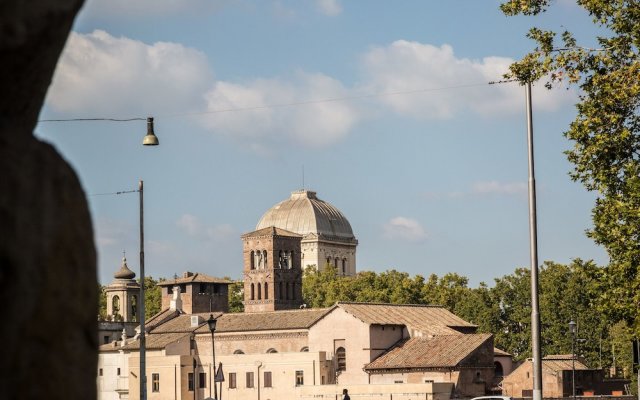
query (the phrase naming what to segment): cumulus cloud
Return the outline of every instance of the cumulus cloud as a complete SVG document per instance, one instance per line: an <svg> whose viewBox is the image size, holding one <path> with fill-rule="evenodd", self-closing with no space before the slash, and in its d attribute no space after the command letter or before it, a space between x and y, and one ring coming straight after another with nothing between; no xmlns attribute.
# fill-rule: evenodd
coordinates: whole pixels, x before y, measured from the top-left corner
<svg viewBox="0 0 640 400"><path fill-rule="evenodd" d="M158 42L151 45L124 37L115 37L104 31L98 30L91 33L83 34L72 32L60 60L46 101L54 110L62 112L73 112L77 115L87 115L93 113L122 116L155 114L190 110L200 105L203 88L210 86L213 78L206 56L200 51L174 43Z"/></svg>
<svg viewBox="0 0 640 400"><path fill-rule="evenodd" d="M485 85L491 81L499 80L514 60L503 57L486 57L480 60L456 57L453 48L446 44L439 47L434 45L402 40L398 40L385 47L374 47L364 55L362 60L365 88L374 93L390 93L379 98L381 102L399 114L425 119L438 119L451 118L464 112L471 111L480 115L494 115L498 113L520 111L523 107L523 90L518 84ZM536 98L536 106L545 109L554 109L571 98L573 94L562 91L549 92L540 90ZM394 93L415 91L415 93L392 95Z"/></svg>
<svg viewBox="0 0 640 400"><path fill-rule="evenodd" d="M526 184L522 182L510 182L488 181L480 181L474 183L472 186L472 193L483 195L488 194L511 195L522 195L526 194L528 189Z"/></svg>
<svg viewBox="0 0 640 400"><path fill-rule="evenodd" d="M269 77L233 82L214 79L209 60L202 52L177 43L161 42L150 44L124 37L115 37L104 31L98 30L88 34L72 33L61 58L46 103L52 110L78 117L125 117L204 112L199 120L205 128L216 134L229 136L246 148L265 154L275 153L283 144L314 148L326 147L341 141L363 119L388 109L400 115L424 119L433 118L452 118L470 112L482 115L523 111L523 89L516 84L490 86L483 83L500 78L512 59L491 56L478 61L456 57L450 45L437 46L400 40L383 47L373 48L362 57L360 84L350 87L329 75L299 71L286 76L274 78ZM538 111L559 106L570 95L563 91L543 91L534 94ZM359 94L370 95L411 91L418 93L378 96L374 102L384 108L374 110L372 102L346 100ZM339 7L339 2L326 2L325 7ZM480 86L454 88L470 82Z"/></svg>
<svg viewBox="0 0 640 400"><path fill-rule="evenodd" d="M342 13L342 6L339 0L316 0L316 5L319 11L324 14L328 16L334 16L338 15Z"/></svg>
<svg viewBox="0 0 640 400"><path fill-rule="evenodd" d="M320 147L335 143L347 135L359 118L359 114L354 105L343 101L318 101L346 96L349 92L339 81L323 74L311 74L300 72L289 80L279 79L261 79L243 84L219 82L205 96L208 110L216 114L206 116L202 121L213 131L240 139L257 140L274 144L290 139L300 144L312 147Z"/></svg>
<svg viewBox="0 0 640 400"><path fill-rule="evenodd" d="M399 216L389 220L384 226L384 236L389 239L396 239L407 240L413 242L419 242L423 241L427 238L427 234L421 224L415 220L405 217Z"/></svg>

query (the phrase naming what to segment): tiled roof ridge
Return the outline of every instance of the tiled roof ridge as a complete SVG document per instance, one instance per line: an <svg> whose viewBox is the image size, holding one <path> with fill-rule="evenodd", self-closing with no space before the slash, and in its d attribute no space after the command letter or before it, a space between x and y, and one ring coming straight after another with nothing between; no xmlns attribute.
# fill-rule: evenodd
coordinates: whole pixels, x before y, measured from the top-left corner
<svg viewBox="0 0 640 400"><path fill-rule="evenodd" d="M406 307L418 307L423 308L421 307L432 308L445 308L441 305L425 304L397 304L393 303L375 302L362 302L342 301L338 301L335 305L340 305L344 304L349 305L366 305L383 306Z"/></svg>

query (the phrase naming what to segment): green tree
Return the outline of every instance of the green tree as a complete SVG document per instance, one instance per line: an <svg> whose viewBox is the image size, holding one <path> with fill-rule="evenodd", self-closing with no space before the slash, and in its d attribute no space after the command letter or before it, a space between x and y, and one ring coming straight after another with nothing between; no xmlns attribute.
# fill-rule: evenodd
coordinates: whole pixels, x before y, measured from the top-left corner
<svg viewBox="0 0 640 400"><path fill-rule="evenodd" d="M161 311L162 296L161 291L161 287L157 285L158 281L149 276L145 277L145 314L147 319ZM164 280L161 277L160 282Z"/></svg>
<svg viewBox="0 0 640 400"><path fill-rule="evenodd" d="M99 284L98 285L99 302L98 305L98 320L101 321L106 321L107 319L107 298L106 293L103 286Z"/></svg>
<svg viewBox="0 0 640 400"><path fill-rule="evenodd" d="M244 312L243 298L244 300L244 285L242 281L233 281L233 283L229 285L229 312L234 313ZM224 279L231 280L229 277Z"/></svg>
<svg viewBox="0 0 640 400"><path fill-rule="evenodd" d="M573 142L573 148L566 153L574 166L571 177L580 182L589 190L598 193L592 213L594 226L587 234L608 251L611 261L606 274L607 287L605 298L609 313L615 319L625 319L635 330L637 336L640 332L637 307L640 302L640 277L638 273L640 262L640 91L640 3L629 0L578 0L577 3L589 13L602 35L595 37L593 50L579 43L569 31L562 32L558 43L556 32L532 28L527 35L537 43L535 49L521 60L511 65L509 77L528 83L544 78L549 89L561 81L577 85L580 89L576 117L564 135ZM546 10L551 4L551 0L509 0L500 6L506 15L536 15Z"/></svg>

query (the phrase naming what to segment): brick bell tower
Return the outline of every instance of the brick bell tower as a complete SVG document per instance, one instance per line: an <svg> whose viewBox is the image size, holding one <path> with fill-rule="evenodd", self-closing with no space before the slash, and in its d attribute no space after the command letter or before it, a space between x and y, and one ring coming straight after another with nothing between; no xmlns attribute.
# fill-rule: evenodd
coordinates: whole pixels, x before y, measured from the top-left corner
<svg viewBox="0 0 640 400"><path fill-rule="evenodd" d="M244 273L244 312L250 312L273 311L299 308L302 304L301 235L272 226L242 235L243 245Z"/></svg>

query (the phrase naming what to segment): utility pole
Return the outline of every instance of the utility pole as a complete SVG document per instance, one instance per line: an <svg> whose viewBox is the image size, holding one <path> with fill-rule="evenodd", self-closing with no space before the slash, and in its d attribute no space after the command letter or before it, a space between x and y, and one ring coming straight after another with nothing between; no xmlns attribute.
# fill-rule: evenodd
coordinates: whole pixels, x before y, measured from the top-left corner
<svg viewBox="0 0 640 400"><path fill-rule="evenodd" d="M140 236L140 290L139 294L140 324L140 400L147 400L146 385L146 359L145 314L145 284L144 261L144 224L143 201L143 181L139 180L139 212L140 224L139 228Z"/></svg>
<svg viewBox="0 0 640 400"><path fill-rule="evenodd" d="M528 182L529 204L530 257L531 267L531 294L532 298L531 307L531 322L533 369L533 400L542 400L542 365L540 343L540 323L538 293L538 266L537 231L536 198L534 159L533 127L532 116L531 91L531 83L527 82L525 88L527 110L528 166L529 177Z"/></svg>

